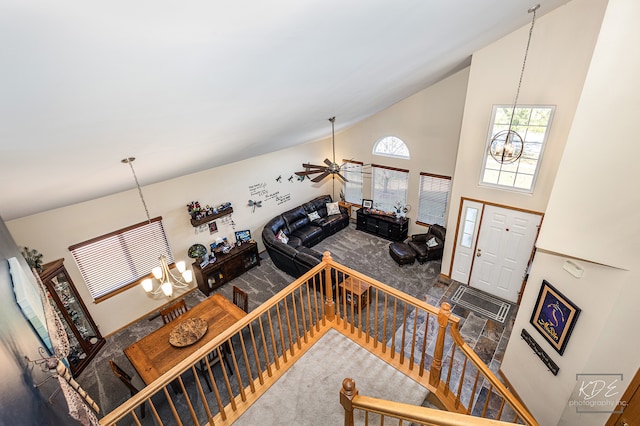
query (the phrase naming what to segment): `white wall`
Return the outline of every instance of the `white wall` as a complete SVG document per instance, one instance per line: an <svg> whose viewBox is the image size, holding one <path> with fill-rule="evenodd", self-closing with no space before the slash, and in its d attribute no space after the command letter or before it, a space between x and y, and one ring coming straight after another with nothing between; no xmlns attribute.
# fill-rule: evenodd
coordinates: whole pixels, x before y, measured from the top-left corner
<svg viewBox="0 0 640 426"><path fill-rule="evenodd" d="M610 0L560 167L553 189L538 243L539 248L514 326L514 334L525 328L561 368L557 378L551 375L521 339L511 339L505 353L502 370L541 424L584 425L602 425L609 414L579 414L570 401L579 397L576 374L623 374L624 380L616 386L620 397L639 366L640 338L635 320L640 291L639 246L640 229L637 212L640 207L640 193L636 187L640 177L637 160L640 156L640 147L635 136L640 107L640 52L636 46L640 33L636 21L640 13L640 4L635 0ZM542 278L547 279L583 310L563 356L559 356L528 323ZM578 280L561 269L564 259L578 257L575 261L584 268L584 275ZM607 147L614 147L620 155L607 155Z"/></svg>
<svg viewBox="0 0 640 426"><path fill-rule="evenodd" d="M606 4L606 0L573 0L536 20L518 104L555 105L556 110L535 188L533 194L525 194L479 186L480 175L493 104L512 104L517 87L530 26L526 26L483 49L473 55L452 190L451 203L448 215L448 229L442 266L442 274L449 275L450 271L456 223L458 218L461 196L541 212L545 210L580 95Z"/></svg>

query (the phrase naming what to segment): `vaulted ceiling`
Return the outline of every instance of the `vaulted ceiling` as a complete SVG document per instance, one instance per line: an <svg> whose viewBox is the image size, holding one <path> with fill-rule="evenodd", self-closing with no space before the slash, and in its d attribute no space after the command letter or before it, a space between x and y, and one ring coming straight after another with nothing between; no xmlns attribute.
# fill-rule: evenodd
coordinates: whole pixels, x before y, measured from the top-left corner
<svg viewBox="0 0 640 426"><path fill-rule="evenodd" d="M133 188L132 176L119 161L126 156L137 156L136 171L145 185L330 136L327 117L337 116L336 131L356 123L421 90L468 64L472 53L531 21L527 10L537 3L526 0L369 0L365 1L307 0L170 1L166 0L59 1L0 0L0 217L8 220ZM539 17L569 0L540 0Z"/></svg>

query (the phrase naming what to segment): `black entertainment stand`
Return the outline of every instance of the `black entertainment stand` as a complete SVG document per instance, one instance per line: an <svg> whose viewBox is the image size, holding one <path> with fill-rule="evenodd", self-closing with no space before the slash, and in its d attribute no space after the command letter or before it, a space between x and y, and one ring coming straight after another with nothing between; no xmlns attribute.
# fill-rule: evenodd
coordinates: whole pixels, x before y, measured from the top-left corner
<svg viewBox="0 0 640 426"><path fill-rule="evenodd" d="M402 241L407 239L409 218L398 218L391 216L369 213L367 209L362 208L357 211L357 216L356 229L366 232L394 241Z"/></svg>

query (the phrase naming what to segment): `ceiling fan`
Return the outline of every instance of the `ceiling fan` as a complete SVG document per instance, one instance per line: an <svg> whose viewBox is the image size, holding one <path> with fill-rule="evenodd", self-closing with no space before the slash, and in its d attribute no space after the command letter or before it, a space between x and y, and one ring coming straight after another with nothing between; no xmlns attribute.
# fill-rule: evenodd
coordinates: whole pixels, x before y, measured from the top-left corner
<svg viewBox="0 0 640 426"><path fill-rule="evenodd" d="M345 182L349 182L346 178L340 174L341 166L335 162L335 135L334 130L335 116L328 119L332 125L332 138L333 162L327 158L323 161L327 166L304 163L301 166L306 170L294 173L298 176L307 176L317 174L319 175L311 179L311 181L316 183L331 175L334 179L337 176Z"/></svg>

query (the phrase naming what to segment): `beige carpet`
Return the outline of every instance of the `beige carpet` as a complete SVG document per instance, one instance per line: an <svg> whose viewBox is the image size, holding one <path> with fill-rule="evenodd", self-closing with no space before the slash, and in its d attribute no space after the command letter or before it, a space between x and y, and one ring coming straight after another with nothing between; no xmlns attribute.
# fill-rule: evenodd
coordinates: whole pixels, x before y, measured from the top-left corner
<svg viewBox="0 0 640 426"><path fill-rule="evenodd" d="M339 392L344 377L350 377L355 380L357 387L362 395L392 400L420 406L429 391L335 330L331 330L306 353L245 413L233 424L242 426L299 425L343 425L344 411L339 402ZM355 419L361 418L360 424L364 424L364 414L359 412ZM390 419L385 419L384 425L398 424ZM370 416L370 421L376 418Z"/></svg>

